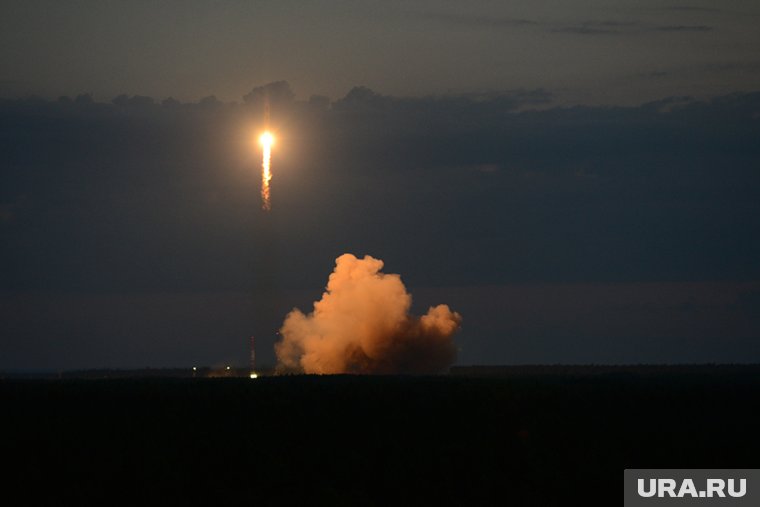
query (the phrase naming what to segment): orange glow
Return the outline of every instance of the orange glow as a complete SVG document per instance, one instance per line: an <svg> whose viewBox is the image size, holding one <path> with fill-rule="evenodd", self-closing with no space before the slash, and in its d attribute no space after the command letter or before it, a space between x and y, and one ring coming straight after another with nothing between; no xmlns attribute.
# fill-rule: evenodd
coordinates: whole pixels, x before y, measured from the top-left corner
<svg viewBox="0 0 760 507"><path fill-rule="evenodd" d="M259 142L265 147L271 147L274 143L274 137L271 132L265 131L267 132L262 133L259 138Z"/></svg>
<svg viewBox="0 0 760 507"><path fill-rule="evenodd" d="M271 148L274 143L274 137L270 132L266 131L260 135L259 140L262 147L263 156L262 157L262 185L261 189L262 203L262 209L266 211L271 210L270 191L270 183L272 176L270 167L271 159Z"/></svg>

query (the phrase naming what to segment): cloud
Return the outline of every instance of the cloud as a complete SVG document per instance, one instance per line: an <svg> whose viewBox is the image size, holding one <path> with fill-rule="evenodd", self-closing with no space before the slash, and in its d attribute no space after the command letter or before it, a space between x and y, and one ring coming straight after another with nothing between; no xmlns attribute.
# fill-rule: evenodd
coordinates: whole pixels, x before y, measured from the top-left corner
<svg viewBox="0 0 760 507"><path fill-rule="evenodd" d="M551 31L557 33L564 33L582 35L635 35L646 34L656 32L670 32L674 33L683 32L705 32L713 30L714 27L706 25L659 25L637 21L623 21L585 21L577 24L561 25L552 28Z"/></svg>
<svg viewBox="0 0 760 507"><path fill-rule="evenodd" d="M86 94L74 100L0 99L0 148L5 156L0 175L0 204L24 201L3 224L2 274L0 284L4 289L111 290L241 290L267 283L290 287L319 286L324 266L344 251L372 251L407 274L411 284L453 285L526 281L693 279L760 276L757 254L760 221L756 195L760 191L758 121L760 93L737 94L706 100L671 98L633 107L553 107L551 91L532 90L424 97L398 97L359 87L339 100L293 101L271 111L281 141L273 156L273 213L266 223L258 211L258 154L249 141L261 119L261 110L248 103L229 104L144 101L97 102ZM426 253L425 262L408 251Z"/></svg>
<svg viewBox="0 0 760 507"><path fill-rule="evenodd" d="M658 8L660 10L664 10L686 12L716 13L723 12L723 9L697 6L675 5L671 6L667 6Z"/></svg>
<svg viewBox="0 0 760 507"><path fill-rule="evenodd" d="M704 32L712 30L714 27L702 24L698 25L679 24L661 25L635 20L587 20L576 22L565 22L558 20L544 19L540 20L506 16L484 16L465 13L425 13L415 12L414 15L422 19L436 22L452 26L488 30L497 30L519 28L539 28L550 33L584 35L588 36L621 34L636 35L657 32ZM666 8L675 11L713 12L709 9Z"/></svg>
<svg viewBox="0 0 760 507"><path fill-rule="evenodd" d="M150 97L137 95L131 96L131 97L125 94L122 94L113 99L112 102L115 106L126 108L126 107L137 108L144 108L153 106L155 104L154 100Z"/></svg>
<svg viewBox="0 0 760 507"><path fill-rule="evenodd" d="M584 35L614 34L622 33L619 29L607 28L591 25L584 24L580 25L553 28L552 32L557 33L564 33Z"/></svg>
<svg viewBox="0 0 760 507"><path fill-rule="evenodd" d="M419 13L413 13L419 18L438 22L452 26L459 26L475 28L498 29L516 27L528 27L541 25L542 23L536 20L516 17L502 16L487 16L464 13Z"/></svg>
<svg viewBox="0 0 760 507"><path fill-rule="evenodd" d="M261 86L255 87L247 94L243 96L244 102L256 103L262 101L266 98L273 103L290 103L295 99L295 95L286 81L276 81Z"/></svg>
<svg viewBox="0 0 760 507"><path fill-rule="evenodd" d="M714 27L705 25L664 25L662 26L658 26L653 28L654 31L671 32L704 32L713 30Z"/></svg>
<svg viewBox="0 0 760 507"><path fill-rule="evenodd" d="M353 88L342 98L334 102L333 109L339 112L379 112L383 111L399 114L415 114L434 115L438 111L444 111L460 109L464 112L468 109L489 109L495 112L511 112L520 108L551 103L553 93L541 88L528 90L524 89L470 93L450 95L419 97L396 97L380 94L365 86L358 86Z"/></svg>
<svg viewBox="0 0 760 507"><path fill-rule="evenodd" d="M743 76L760 72L760 62L747 61L739 62L712 62L689 65L682 65L652 70L635 74L633 77L650 79L674 78L679 79L705 79L706 76L719 74L724 76L729 73Z"/></svg>

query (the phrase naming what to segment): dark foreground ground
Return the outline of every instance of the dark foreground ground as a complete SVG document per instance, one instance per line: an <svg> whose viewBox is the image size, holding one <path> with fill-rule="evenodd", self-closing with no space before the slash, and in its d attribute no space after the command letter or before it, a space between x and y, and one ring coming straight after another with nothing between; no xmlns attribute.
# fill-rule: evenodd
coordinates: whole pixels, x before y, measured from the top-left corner
<svg viewBox="0 0 760 507"><path fill-rule="evenodd" d="M82 504L180 505L184 504L245 505L576 505L591 502L619 506L624 468L756 468L760 454L760 367L616 368L558 368L497 370L478 378L473 370L446 377L396 377L312 376L245 379L6 380L0 382L0 458L8 470L0 480L4 499L19 493L26 504L42 498L50 505L80 500Z"/></svg>

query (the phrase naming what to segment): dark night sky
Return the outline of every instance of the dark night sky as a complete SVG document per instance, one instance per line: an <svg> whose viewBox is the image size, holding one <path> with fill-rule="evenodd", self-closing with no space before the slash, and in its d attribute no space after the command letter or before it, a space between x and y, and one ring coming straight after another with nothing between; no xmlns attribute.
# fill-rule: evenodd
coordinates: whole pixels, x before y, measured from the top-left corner
<svg viewBox="0 0 760 507"><path fill-rule="evenodd" d="M417 312L443 302L464 315L459 363L760 362L760 8L750 2L490 2L313 2L194 2L3 2L0 14L0 369L177 366L247 362L247 336L257 334L263 360L272 363L274 334L287 311L318 299L336 257L345 252L377 256L411 288ZM259 210L259 154L252 140L262 125L262 104L251 90L271 81L272 122L278 138L273 157L272 213Z"/></svg>

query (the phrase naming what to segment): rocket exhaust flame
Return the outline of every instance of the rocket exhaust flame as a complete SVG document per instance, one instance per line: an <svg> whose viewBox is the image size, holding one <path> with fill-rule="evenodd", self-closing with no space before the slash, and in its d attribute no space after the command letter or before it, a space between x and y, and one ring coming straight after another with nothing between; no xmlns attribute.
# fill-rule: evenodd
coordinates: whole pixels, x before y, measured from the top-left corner
<svg viewBox="0 0 760 507"><path fill-rule="evenodd" d="M271 172L271 148L274 142L274 136L268 131L260 135L259 141L262 146L262 184L261 188L262 208L265 212L271 210L270 189L270 182L272 177Z"/></svg>
<svg viewBox="0 0 760 507"><path fill-rule="evenodd" d="M279 371L285 373L331 374L342 373L365 374L431 374L443 372L455 361L457 351L452 338L461 325L461 315L450 310L447 305L432 306L425 315L415 316L410 313L412 299L398 275L382 273L383 261L367 256L361 259L349 254L344 254L337 259L335 268L320 301L315 302L313 311L307 314L295 309L288 314L281 329L282 340L275 345Z"/></svg>

